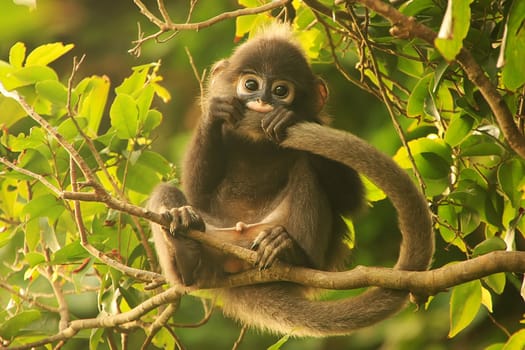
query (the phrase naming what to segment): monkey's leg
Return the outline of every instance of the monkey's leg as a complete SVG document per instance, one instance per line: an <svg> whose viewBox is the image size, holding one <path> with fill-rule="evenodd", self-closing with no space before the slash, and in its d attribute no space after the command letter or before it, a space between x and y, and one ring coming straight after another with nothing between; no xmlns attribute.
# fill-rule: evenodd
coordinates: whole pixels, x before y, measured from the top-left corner
<svg viewBox="0 0 525 350"><path fill-rule="evenodd" d="M179 233L189 230L205 231L205 225L201 217L192 207L187 205L186 199L183 193L175 187L165 184L160 184L154 191L148 203L148 209L160 213L170 221L169 227L162 227L157 224L151 224L155 244L160 264L167 279L172 283L181 283L185 285L189 285L193 284L198 274L197 271L201 263L201 247L199 243L184 237Z"/></svg>

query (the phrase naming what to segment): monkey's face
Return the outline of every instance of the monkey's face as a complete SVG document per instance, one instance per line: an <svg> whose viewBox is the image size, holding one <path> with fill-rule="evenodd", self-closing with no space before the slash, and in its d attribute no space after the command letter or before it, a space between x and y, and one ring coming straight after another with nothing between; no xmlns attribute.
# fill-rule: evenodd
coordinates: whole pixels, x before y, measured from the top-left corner
<svg viewBox="0 0 525 350"><path fill-rule="evenodd" d="M289 107L295 99L295 85L290 81L282 79L272 79L271 77L260 75L255 72L248 71L241 74L237 82L236 90L237 96L245 105L248 109L256 112L265 113L271 112L275 107L280 105Z"/></svg>

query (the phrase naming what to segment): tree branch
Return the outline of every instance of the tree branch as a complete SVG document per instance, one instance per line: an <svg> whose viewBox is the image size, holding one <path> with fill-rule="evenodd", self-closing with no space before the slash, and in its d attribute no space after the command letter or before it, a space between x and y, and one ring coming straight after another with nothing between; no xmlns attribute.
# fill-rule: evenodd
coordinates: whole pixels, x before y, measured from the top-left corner
<svg viewBox="0 0 525 350"><path fill-rule="evenodd" d="M493 84L468 50L462 48L456 59L456 61L466 73L468 78L477 86L490 107L510 147L525 160L525 137L519 130L514 122L514 118L508 106ZM379 0L356 0L368 8L376 12L391 22L394 26L391 31L392 34L400 33L404 36L412 37L416 37L425 41L433 46L437 35L434 31L422 24L415 21L413 17L406 16L389 4ZM309 4L317 1L305 0L305 3Z"/></svg>
<svg viewBox="0 0 525 350"><path fill-rule="evenodd" d="M143 15L147 17L149 21L156 25L160 29L155 33L144 37L140 34L138 39L133 42L135 45L129 52L134 53L139 52L141 45L145 42L152 39L157 39L163 34L170 31L179 32L177 31L188 30L198 31L223 21L230 19L248 15L252 15L270 11L276 8L282 7L291 0L279 0L273 1L261 6L252 8L245 8L222 13L207 20L193 23L174 23L170 20L166 10L163 6L159 6L159 10L163 16L164 20L162 20L153 14L141 0L134 0L134 2L140 10Z"/></svg>
<svg viewBox="0 0 525 350"><path fill-rule="evenodd" d="M170 303L176 302L180 295L187 292L181 288L173 287L150 298L129 311L118 314L88 319L75 320L70 322L67 328L64 329L52 336L35 342L13 347L6 347L6 349L15 350L23 350L42 346L49 343L63 341L71 338L81 330L99 328L111 328L131 322L138 319L147 313L162 305Z"/></svg>

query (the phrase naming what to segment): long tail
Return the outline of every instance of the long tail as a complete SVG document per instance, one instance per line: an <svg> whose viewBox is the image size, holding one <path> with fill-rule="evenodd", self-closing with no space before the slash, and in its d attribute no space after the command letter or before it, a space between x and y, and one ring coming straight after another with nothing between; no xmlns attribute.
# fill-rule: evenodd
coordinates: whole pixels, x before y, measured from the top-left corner
<svg viewBox="0 0 525 350"><path fill-rule="evenodd" d="M225 296L225 313L235 316L247 324L279 333L301 336L321 336L346 334L356 329L372 325L390 316L403 308L409 292L377 288L371 288L359 296L335 301L315 301L306 299L297 286L291 284L286 288L270 284L266 286L242 287L229 290ZM288 136L281 146L313 153L342 163L363 174L383 190L390 199L397 211L402 240L399 256L395 268L406 270L426 270L430 264L434 249L433 229L427 202L415 186L409 176L391 159L361 139L349 133L312 123L302 123L288 128Z"/></svg>

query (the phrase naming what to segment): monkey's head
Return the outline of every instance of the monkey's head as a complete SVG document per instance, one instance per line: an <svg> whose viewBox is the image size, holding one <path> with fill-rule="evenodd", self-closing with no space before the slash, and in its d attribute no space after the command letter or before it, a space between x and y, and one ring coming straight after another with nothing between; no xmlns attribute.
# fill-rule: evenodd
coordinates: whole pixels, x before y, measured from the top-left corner
<svg viewBox="0 0 525 350"><path fill-rule="evenodd" d="M279 106L283 106L289 110L293 111L300 120L322 122L319 115L327 99L328 93L326 86L322 80L314 75L306 58L298 43L294 40L288 26L280 24L268 27L256 36L240 46L236 50L230 58L218 62L213 68L209 90L211 95L220 96L234 96L241 100L246 108L245 123L249 123L252 118L252 125L259 125L262 117Z"/></svg>

